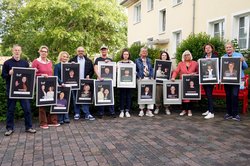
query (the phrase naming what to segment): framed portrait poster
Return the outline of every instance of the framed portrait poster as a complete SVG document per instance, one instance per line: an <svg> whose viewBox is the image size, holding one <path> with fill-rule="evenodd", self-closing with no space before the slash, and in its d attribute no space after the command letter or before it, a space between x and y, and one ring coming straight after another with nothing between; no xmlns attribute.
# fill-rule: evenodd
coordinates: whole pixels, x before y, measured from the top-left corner
<svg viewBox="0 0 250 166"><path fill-rule="evenodd" d="M125 63L119 63L118 68L117 85L117 87L122 88L136 88L136 68L135 64Z"/></svg>
<svg viewBox="0 0 250 166"><path fill-rule="evenodd" d="M113 84L112 80L102 80L104 81L95 80L94 83L94 91L95 105L97 106L114 105L114 92L112 82Z"/></svg>
<svg viewBox="0 0 250 166"><path fill-rule="evenodd" d="M65 114L69 112L70 101L71 91L71 87L62 86L58 86L57 95L57 104L52 106L51 105L50 113L53 114Z"/></svg>
<svg viewBox="0 0 250 166"><path fill-rule="evenodd" d="M156 85L156 81L154 80L138 80L138 104L155 104Z"/></svg>
<svg viewBox="0 0 250 166"><path fill-rule="evenodd" d="M172 63L171 61L155 60L154 71L154 78L156 81L156 83L163 83L163 80L169 80L171 75L171 69Z"/></svg>
<svg viewBox="0 0 250 166"><path fill-rule="evenodd" d="M78 63L62 63L61 66L61 75L62 81L65 85L66 86L70 86L71 88L71 90L79 90L80 88L80 64Z"/></svg>
<svg viewBox="0 0 250 166"><path fill-rule="evenodd" d="M199 68L199 83L202 84L218 84L219 82L219 62L218 58L213 58L205 59L207 58L202 58L198 60Z"/></svg>
<svg viewBox="0 0 250 166"><path fill-rule="evenodd" d="M77 91L76 96L77 96L76 100L76 104L92 104L93 102L94 85L94 80L92 79L81 79L80 82L80 90Z"/></svg>
<svg viewBox="0 0 250 166"><path fill-rule="evenodd" d="M189 74L183 74L182 77L182 90L183 88L182 95L182 99L193 100L200 100L201 98L200 88L199 81L199 75L197 74L193 75Z"/></svg>
<svg viewBox="0 0 250 166"><path fill-rule="evenodd" d="M50 76L46 78L43 76L39 76L37 77L36 92L37 92L36 97L36 106L43 106L56 105L57 103L57 76Z"/></svg>
<svg viewBox="0 0 250 166"><path fill-rule="evenodd" d="M169 80L165 80L164 82L163 80L163 103L166 104L182 104L182 97L181 93L182 91L181 80L175 80L174 82Z"/></svg>
<svg viewBox="0 0 250 166"><path fill-rule="evenodd" d="M9 94L9 98L18 99L33 99L34 95L35 79L35 69L33 68L27 68L17 67L13 67L13 73L11 77L10 89Z"/></svg>
<svg viewBox="0 0 250 166"><path fill-rule="evenodd" d="M241 79L241 63L240 58L224 57L222 57L221 60L221 84L233 84L240 85Z"/></svg>
<svg viewBox="0 0 250 166"><path fill-rule="evenodd" d="M112 83L115 88L116 84L116 62L108 62L108 63L101 61L99 61L98 64L98 71L101 77L105 79L106 80L110 80L108 79L112 80L113 83Z"/></svg>

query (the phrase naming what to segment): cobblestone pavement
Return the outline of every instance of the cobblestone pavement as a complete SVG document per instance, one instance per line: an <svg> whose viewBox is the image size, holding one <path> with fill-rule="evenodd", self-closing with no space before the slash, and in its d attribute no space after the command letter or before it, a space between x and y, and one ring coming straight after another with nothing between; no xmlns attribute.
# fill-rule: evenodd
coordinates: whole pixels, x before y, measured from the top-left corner
<svg viewBox="0 0 250 166"><path fill-rule="evenodd" d="M222 119L224 112L215 114L215 119L204 120L200 112L194 112L193 117L184 116L180 117L177 112L173 113L169 116L161 114L154 117L143 117L141 118L134 114L131 118L118 118L112 119L108 117L91 122L81 119L78 121L71 120L71 124L65 124L58 127L51 127L46 130L40 129L37 122L33 123L38 132L33 135L24 132L23 121L17 121L15 132L9 137L4 137L5 127L4 123L0 123L0 165L4 166L9 165L33 165L37 166L42 165L87 165L91 166L100 165L121 165L128 166L133 165L137 166L144 165L152 166L163 165L185 165L200 166L213 165L242 166L249 165L250 161L250 119L249 115L242 116L243 122L238 122L230 120L226 121Z"/></svg>

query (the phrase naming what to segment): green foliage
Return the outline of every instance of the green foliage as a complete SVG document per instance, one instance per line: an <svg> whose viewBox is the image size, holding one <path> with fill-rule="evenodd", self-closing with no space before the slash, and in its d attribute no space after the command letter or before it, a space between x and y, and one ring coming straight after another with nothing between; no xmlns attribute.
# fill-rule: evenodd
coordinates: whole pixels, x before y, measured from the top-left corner
<svg viewBox="0 0 250 166"><path fill-rule="evenodd" d="M7 105L6 90L6 88L4 80L3 81L2 77L0 77L0 87L2 87L2 90L0 92L0 102L1 100L0 104L1 102L0 107L0 121L2 121L6 119ZM0 72L1 74L1 70Z"/></svg>
<svg viewBox="0 0 250 166"><path fill-rule="evenodd" d="M181 61L182 57L182 53L186 50L189 50L192 54L194 60L198 60L200 58L204 55L203 46L208 43L210 43L215 46L215 50L219 57L223 55L225 51L224 50L224 45L225 41L223 41L219 38L210 36L205 33L201 33L197 34L192 34L187 37L187 39L183 40L180 44L177 49L176 54L177 63Z"/></svg>
<svg viewBox="0 0 250 166"><path fill-rule="evenodd" d="M129 51L131 55L131 58L129 58L133 61L139 57L140 49L146 45L134 44L132 45L130 46L132 47L127 48ZM152 61L152 63L154 63L155 59L159 59L160 55L160 52L161 50L157 48L148 48L148 56ZM114 61L118 62L117 61L121 60L121 54L122 50L120 50L115 56Z"/></svg>
<svg viewBox="0 0 250 166"><path fill-rule="evenodd" d="M50 49L50 59L55 60L59 52L63 50L67 51L71 54L74 54L77 47L81 45L85 47L89 54L93 54L99 51L100 46L103 44L108 45L111 52L126 45L126 23L127 19L123 8L114 0L100 0L96 1L90 0L52 0L22 0L18 1L8 0L3 0L3 4L0 9L0 13L6 18L2 20L0 31L3 41L3 54L10 55L10 48L14 44L20 44L23 48L23 52L31 60L35 59L38 55L38 48L42 45L47 45Z"/></svg>

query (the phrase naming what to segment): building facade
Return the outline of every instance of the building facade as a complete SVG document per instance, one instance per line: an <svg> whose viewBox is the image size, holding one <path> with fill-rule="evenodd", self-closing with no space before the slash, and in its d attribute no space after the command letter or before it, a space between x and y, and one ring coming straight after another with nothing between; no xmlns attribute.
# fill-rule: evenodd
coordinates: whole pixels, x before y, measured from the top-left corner
<svg viewBox="0 0 250 166"><path fill-rule="evenodd" d="M151 47L156 47L167 50L174 59L177 46L183 39L187 38L189 34L204 32L212 36L216 36L230 41L237 38L240 48L246 49L250 49L250 1L244 0L212 0L208 1L202 0L123 0L119 3L128 9L128 44L129 46L135 43L144 43Z"/></svg>

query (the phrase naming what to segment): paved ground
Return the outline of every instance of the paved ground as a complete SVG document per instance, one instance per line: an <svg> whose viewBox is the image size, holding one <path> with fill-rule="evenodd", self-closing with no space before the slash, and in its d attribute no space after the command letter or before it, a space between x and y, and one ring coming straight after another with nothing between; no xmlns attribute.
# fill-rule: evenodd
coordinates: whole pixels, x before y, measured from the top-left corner
<svg viewBox="0 0 250 166"><path fill-rule="evenodd" d="M52 127L47 130L38 129L38 123L33 124L37 131L35 135L25 133L22 121L17 122L15 133L9 137L4 136L5 127L3 123L0 123L0 165L26 165L28 166L33 165L37 166L42 165L88 165L92 166L97 165L122 165L126 166L133 165L147 165L151 166L164 165L199 165L203 166L210 165L233 165L231 166L249 165L250 161L250 115L242 116L243 122L227 121L223 121L224 112L217 113L215 118L211 120L205 120L200 116L201 112L194 112L193 117L180 117L176 112L169 116L161 114L152 118L146 117L139 118L136 114L130 118L121 118L112 119L107 117L92 122L83 120L75 121L71 120L70 125L66 124L56 128Z"/></svg>

